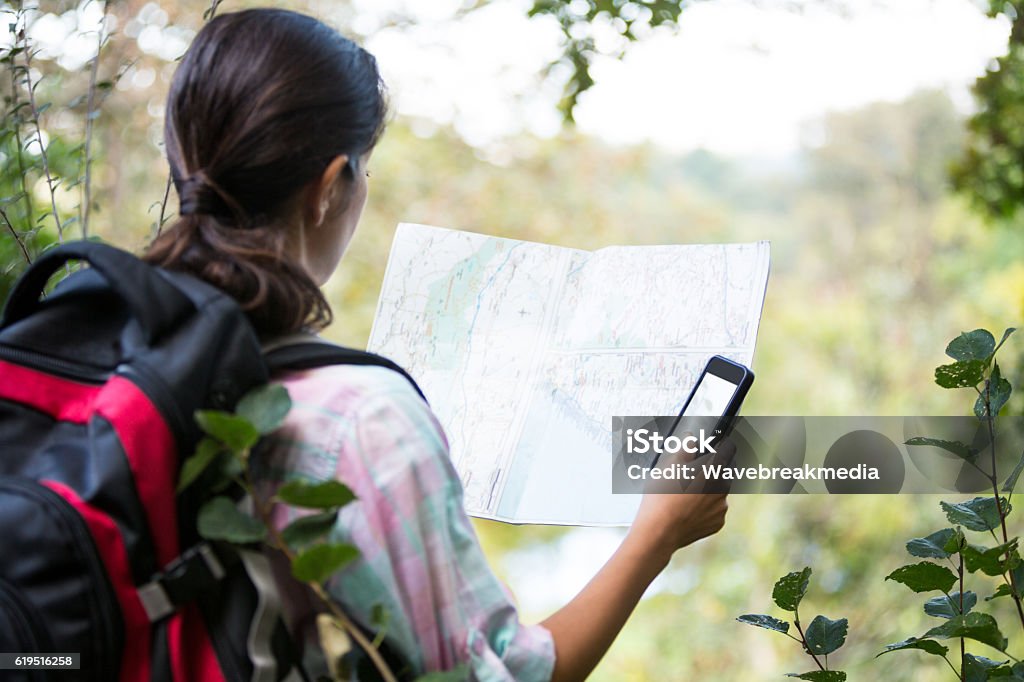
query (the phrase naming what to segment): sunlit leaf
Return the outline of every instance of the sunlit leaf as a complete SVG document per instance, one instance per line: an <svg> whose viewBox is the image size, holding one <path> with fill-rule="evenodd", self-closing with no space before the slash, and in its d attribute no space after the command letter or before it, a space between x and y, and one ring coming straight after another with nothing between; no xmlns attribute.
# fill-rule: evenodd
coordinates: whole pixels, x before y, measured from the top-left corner
<svg viewBox="0 0 1024 682"><path fill-rule="evenodd" d="M355 495L348 486L338 481L320 481L311 483L299 480L295 480L284 484L277 490L276 497L283 502L299 507L308 508L324 509L342 507L356 499Z"/></svg>
<svg viewBox="0 0 1024 682"><path fill-rule="evenodd" d="M207 434L219 440L236 453L240 453L249 449L258 441L260 434L247 420L230 413L218 410L201 410L195 412L195 418L201 429Z"/></svg>
<svg viewBox="0 0 1024 682"><path fill-rule="evenodd" d="M921 562L916 564L908 565L898 568L887 576L885 580L891 580L903 584L915 592L939 591L948 592L958 578L947 567L927 562Z"/></svg>
<svg viewBox="0 0 1024 682"><path fill-rule="evenodd" d="M292 402L287 390L283 385L276 383L271 383L259 387L247 393L240 399L236 408L236 414L245 419L261 434L267 434L279 428L292 406Z"/></svg>
<svg viewBox="0 0 1024 682"><path fill-rule="evenodd" d="M338 543L314 545L300 554L292 561L292 574L297 579L305 582L324 583L332 574L358 557L360 552L353 545Z"/></svg>
<svg viewBox="0 0 1024 682"><path fill-rule="evenodd" d="M825 655L833 653L845 643L848 627L848 623L846 618L835 620L820 615L815 617L805 630L805 638L808 650L815 655Z"/></svg>
<svg viewBox="0 0 1024 682"><path fill-rule="evenodd" d="M968 591L963 594L963 610L961 613L960 598L960 591L953 592L948 596L944 595L930 599L924 604L924 610L927 615L942 618L950 618L970 612L977 603L977 596L974 592Z"/></svg>
<svg viewBox="0 0 1024 682"><path fill-rule="evenodd" d="M956 361L981 360L988 360L995 348L996 341L990 331L983 329L977 329L970 332L964 332L948 344L945 353Z"/></svg>
<svg viewBox="0 0 1024 682"><path fill-rule="evenodd" d="M1007 641L1000 631L997 622L991 615L978 612L972 612L965 615L957 616L934 628L925 633L924 637L945 638L966 638L975 640L993 647L1001 651L1006 651Z"/></svg>
<svg viewBox="0 0 1024 682"><path fill-rule="evenodd" d="M199 534L203 537L210 540L221 540L233 543L242 544L261 541L266 537L267 529L263 523L238 509L235 502L229 498L220 496L205 503L199 510L197 526Z"/></svg>
<svg viewBox="0 0 1024 682"><path fill-rule="evenodd" d="M743 614L736 619L740 622L767 629L783 633L787 633L791 624L768 615L760 614Z"/></svg>
<svg viewBox="0 0 1024 682"><path fill-rule="evenodd" d="M789 573L778 580L773 589L773 599L780 608L787 611L795 611L806 592L812 570L809 566L799 571Z"/></svg>

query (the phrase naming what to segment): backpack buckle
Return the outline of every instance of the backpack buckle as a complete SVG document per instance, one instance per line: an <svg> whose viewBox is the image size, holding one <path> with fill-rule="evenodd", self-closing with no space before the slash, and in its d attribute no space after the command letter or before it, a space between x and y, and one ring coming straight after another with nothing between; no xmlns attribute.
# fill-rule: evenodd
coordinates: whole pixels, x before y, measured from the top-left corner
<svg viewBox="0 0 1024 682"><path fill-rule="evenodd" d="M179 607L195 598L201 593L214 586L226 575L224 564L211 545L205 541L191 547L173 560L147 583L137 588L138 596L150 622L155 622L164 618L173 613Z"/></svg>
<svg viewBox="0 0 1024 682"><path fill-rule="evenodd" d="M170 599L167 593L158 581L152 581L145 584L137 589L137 594L150 622L153 623L160 620L174 612L177 609Z"/></svg>

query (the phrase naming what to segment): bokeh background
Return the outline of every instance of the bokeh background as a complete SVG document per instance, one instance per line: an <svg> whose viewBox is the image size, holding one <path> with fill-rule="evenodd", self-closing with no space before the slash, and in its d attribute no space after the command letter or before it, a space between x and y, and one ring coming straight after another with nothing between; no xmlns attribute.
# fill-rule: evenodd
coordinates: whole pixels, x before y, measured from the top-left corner
<svg viewBox="0 0 1024 682"><path fill-rule="evenodd" d="M359 347L366 343L395 226L403 220L590 249L607 245L771 240L773 264L753 367L758 377L743 409L749 414L967 414L974 394L939 389L931 381L947 341L964 329L1016 327L1024 307L1024 233L1011 192L985 198L995 176L953 186L950 171L978 152L1009 176L1007 188L1024 182L1018 159L971 139L974 80L999 67L1018 17L1013 4L949 0L602 2L298 0L273 4L315 14L376 53L390 87L395 118L371 160L371 198L351 249L327 289L336 317L326 336ZM176 63L211 6L189 0L48 1L0 5L3 111L0 145L0 300L28 258L59 239L55 211L65 237L93 236L139 251L177 206L162 155L163 99ZM911 592L883 578L906 560L904 541L945 526L936 496L743 497L734 498L723 533L680 552L651 589L594 675L593 680L772 680L811 668L792 640L735 622L742 612L782 614L770 604L771 584L783 574L809 564L815 569L804 612L850 618L849 643L831 661L857 679L936 681L951 674L940 660L909 652L873 658L886 645L931 627ZM525 620L541 619L571 597L613 551L623 531L476 523L494 568L516 593ZM1019 385L1024 341L1013 336L1001 355L1004 375ZM1024 633L1005 619L1012 650L1024 655ZM1024 137L1023 118L1008 120L1003 135ZM215 11L225 12L256 4L226 0ZM1015 395L1006 410L1019 415L1024 401ZM1005 599L984 608L1009 616Z"/></svg>

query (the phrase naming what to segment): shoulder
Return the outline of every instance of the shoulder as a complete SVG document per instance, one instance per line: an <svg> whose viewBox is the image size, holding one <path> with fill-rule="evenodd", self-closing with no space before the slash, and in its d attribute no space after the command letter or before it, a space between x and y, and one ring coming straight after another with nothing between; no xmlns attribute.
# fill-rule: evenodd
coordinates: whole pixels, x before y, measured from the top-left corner
<svg viewBox="0 0 1024 682"><path fill-rule="evenodd" d="M368 403L392 402L406 404L411 408L429 410L426 404L406 378L396 371L380 366L335 364L307 370L291 371L275 376L275 380L283 384L296 404L318 406L327 411L348 416Z"/></svg>
<svg viewBox="0 0 1024 682"><path fill-rule="evenodd" d="M385 525L399 523L433 507L447 508L449 499L460 500L461 483L450 458L448 441L434 413L405 377L391 369L375 366L334 365L280 375L278 379L289 391L294 403L282 429L275 434L278 447L272 464L286 471L299 472L319 478L332 477L345 481L363 502L362 509Z"/></svg>
<svg viewBox="0 0 1024 682"><path fill-rule="evenodd" d="M349 425L361 439L394 441L416 436L443 450L447 450L447 442L441 426L433 412L406 377L388 367L340 364L284 373L276 378L288 391L293 403L293 412L297 415L343 422Z"/></svg>

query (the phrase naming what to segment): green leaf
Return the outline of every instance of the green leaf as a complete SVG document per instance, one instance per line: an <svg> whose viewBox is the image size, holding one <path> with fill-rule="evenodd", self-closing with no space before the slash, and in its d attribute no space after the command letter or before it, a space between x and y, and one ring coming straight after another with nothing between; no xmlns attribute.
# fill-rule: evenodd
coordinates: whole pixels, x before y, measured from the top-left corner
<svg viewBox="0 0 1024 682"><path fill-rule="evenodd" d="M919 563L900 567L888 575L886 579L901 583L917 593L936 590L944 592L948 592L958 578L946 567L927 562Z"/></svg>
<svg viewBox="0 0 1024 682"><path fill-rule="evenodd" d="M1012 333L1016 331L1016 328L1010 327L1005 330L1001 339L998 344L993 351L992 353L993 357L998 351L1007 339Z"/></svg>
<svg viewBox="0 0 1024 682"><path fill-rule="evenodd" d="M282 538L290 547L297 549L309 545L323 537L333 528L337 517L337 510L331 510L324 512L303 516L291 522L282 532Z"/></svg>
<svg viewBox="0 0 1024 682"><path fill-rule="evenodd" d="M224 411L216 410L201 410L195 412L195 418L201 429L207 434L217 439L234 452L241 453L252 447L259 439L259 432L245 419Z"/></svg>
<svg viewBox="0 0 1024 682"><path fill-rule="evenodd" d="M986 682L989 678L989 671L999 667L1008 661L995 661L986 657L969 654L964 654L964 682Z"/></svg>
<svg viewBox="0 0 1024 682"><path fill-rule="evenodd" d="M214 460L223 450L222 444L216 440L205 436L198 444L196 452L185 461L181 469L176 492L180 492L188 487Z"/></svg>
<svg viewBox="0 0 1024 682"><path fill-rule="evenodd" d="M906 548L909 554L916 557L923 558L935 558L942 559L947 558L953 553L946 550L945 545L956 537L956 531L950 527L933 533L926 537L922 538L914 538L906 543Z"/></svg>
<svg viewBox="0 0 1024 682"><path fill-rule="evenodd" d="M299 554L292 562L292 572L294 577L305 582L323 583L335 572L359 556L359 549L349 544L331 543L316 545Z"/></svg>
<svg viewBox="0 0 1024 682"><path fill-rule="evenodd" d="M924 637L945 638L958 638L962 637L975 640L993 647L1001 651L1006 651L1007 641L1000 631L997 622L991 615L978 612L972 612L961 616L956 616L925 633Z"/></svg>
<svg viewBox="0 0 1024 682"><path fill-rule="evenodd" d="M920 650L933 655L940 656L945 656L948 652L948 648L938 642L928 639L921 639L912 637L902 641L887 645L884 651L875 656L876 658L889 652L904 650Z"/></svg>
<svg viewBox="0 0 1024 682"><path fill-rule="evenodd" d="M975 415L981 420L987 420L989 415L989 407L993 417L997 416L1000 410L1008 400L1012 392L1012 387L1009 381L1002 377L998 364L995 364L986 388L981 393L976 400L974 408ZM985 405L987 396L989 404Z"/></svg>
<svg viewBox="0 0 1024 682"><path fill-rule="evenodd" d="M992 334L984 329L977 329L970 332L964 332L948 344L945 352L950 357L958 361L980 360L986 361L995 350L995 340Z"/></svg>
<svg viewBox="0 0 1024 682"><path fill-rule="evenodd" d="M1022 454L1015 467L1007 478L1002 488L1002 492L1012 493L1022 472L1024 472L1024 454Z"/></svg>
<svg viewBox="0 0 1024 682"><path fill-rule="evenodd" d="M250 391L240 399L236 409L236 414L245 419L261 434L268 434L280 427L292 406L292 402L287 390L283 385L276 383L271 383L259 387Z"/></svg>
<svg viewBox="0 0 1024 682"><path fill-rule="evenodd" d="M847 618L832 620L820 615L815 617L805 630L805 638L809 652L816 655L826 655L832 653L838 649L845 643L848 626Z"/></svg>
<svg viewBox="0 0 1024 682"><path fill-rule="evenodd" d="M972 461L981 452L959 441L952 441L948 440L924 437L913 437L904 442L906 445L917 446L928 446L937 447L947 451L967 461Z"/></svg>
<svg viewBox="0 0 1024 682"><path fill-rule="evenodd" d="M847 675L845 672L836 670L818 670L804 673L787 673L787 677L795 678L815 682L845 682L847 679Z"/></svg>
<svg viewBox="0 0 1024 682"><path fill-rule="evenodd" d="M783 633L788 633L790 623L781 620L768 615L758 614L745 614L738 617L736 620L743 623Z"/></svg>
<svg viewBox="0 0 1024 682"><path fill-rule="evenodd" d="M986 362L982 360L967 360L940 366L935 369L935 381L940 387L952 389L977 386L983 379Z"/></svg>
<svg viewBox="0 0 1024 682"><path fill-rule="evenodd" d="M390 611L382 604L378 603L372 607L370 616L371 618L371 625L378 630L385 629L390 622Z"/></svg>
<svg viewBox="0 0 1024 682"><path fill-rule="evenodd" d="M391 620L391 612L382 604L378 603L373 605L370 616L370 622L376 632L373 641L373 647L379 647L386 637Z"/></svg>
<svg viewBox="0 0 1024 682"><path fill-rule="evenodd" d="M281 501L294 506L306 508L324 509L340 507L344 506L356 499L354 493L345 484L334 480L309 483L303 481L295 480L284 484L277 490L276 497Z"/></svg>
<svg viewBox="0 0 1024 682"><path fill-rule="evenodd" d="M214 492L222 491L235 481L242 475L244 468L238 456L226 450L222 450L211 466L210 469L216 472L216 476L212 477L210 484L210 490Z"/></svg>
<svg viewBox="0 0 1024 682"><path fill-rule="evenodd" d="M965 536L961 528L957 526L954 531L954 535L950 537L943 547L943 549L951 555L959 553L967 544Z"/></svg>
<svg viewBox="0 0 1024 682"><path fill-rule="evenodd" d="M1011 587L1005 583L999 585L993 594L985 598L985 601L991 601L998 598L1012 596L1013 594Z"/></svg>
<svg viewBox="0 0 1024 682"><path fill-rule="evenodd" d="M992 548L976 545L967 545L962 552L966 568L971 574L980 570L985 574L991 576L1001 575L1004 571L1018 567L1022 561L1017 550L1018 538L1014 538L1009 542Z"/></svg>
<svg viewBox="0 0 1024 682"><path fill-rule="evenodd" d="M262 541L266 537L267 530L263 523L239 510L234 501L227 497L219 496L208 501L199 510L197 525L199 534L203 537L210 540L221 540L238 544L243 544Z"/></svg>
<svg viewBox="0 0 1024 682"><path fill-rule="evenodd" d="M924 604L924 610L927 615L946 619L961 615L960 606L960 591L951 593L949 596L944 595L930 599ZM968 591L963 594L963 613L969 613L977 603L977 596L974 592Z"/></svg>
<svg viewBox="0 0 1024 682"><path fill-rule="evenodd" d="M811 567L806 567L800 571L792 572L779 579L774 586L772 597L776 604L785 611L795 612L807 589L812 571Z"/></svg>
<svg viewBox="0 0 1024 682"><path fill-rule="evenodd" d="M989 679L997 679L1004 682L1024 682L1024 662L1018 662L1010 666L1004 664L1003 666L989 671Z"/></svg>
<svg viewBox="0 0 1024 682"><path fill-rule="evenodd" d="M969 501L952 504L941 501L940 506L945 512L950 522L956 524L961 525L970 530L981 532L985 532L996 529L1000 526L999 512L994 497L977 497ZM1001 502L1003 510L1008 514L1011 508L1007 500L1002 497Z"/></svg>
<svg viewBox="0 0 1024 682"><path fill-rule="evenodd" d="M415 678L414 682L465 682L469 677L469 669L467 664L464 663L450 670L428 673Z"/></svg>

